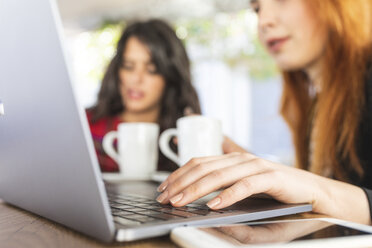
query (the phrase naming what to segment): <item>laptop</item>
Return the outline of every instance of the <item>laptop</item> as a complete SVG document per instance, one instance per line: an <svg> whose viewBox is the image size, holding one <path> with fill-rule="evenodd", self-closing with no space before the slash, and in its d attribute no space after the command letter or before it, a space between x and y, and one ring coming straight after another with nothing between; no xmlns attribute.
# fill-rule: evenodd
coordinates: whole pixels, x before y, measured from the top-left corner
<svg viewBox="0 0 372 248"><path fill-rule="evenodd" d="M62 27L56 3L52 0L0 0L0 29L2 33L0 41L0 198L10 204L34 213L90 236L105 242L122 241L130 241L168 234L173 227L192 225L223 224L246 221L310 211L313 207L309 204L286 205L269 199L248 199L229 208L218 211L210 211L202 200L181 208L175 208L169 205L160 205L154 200L157 195L156 189L158 183L150 181L130 181L118 183L105 183L101 175L84 109L78 104L71 80L62 42Z"/></svg>

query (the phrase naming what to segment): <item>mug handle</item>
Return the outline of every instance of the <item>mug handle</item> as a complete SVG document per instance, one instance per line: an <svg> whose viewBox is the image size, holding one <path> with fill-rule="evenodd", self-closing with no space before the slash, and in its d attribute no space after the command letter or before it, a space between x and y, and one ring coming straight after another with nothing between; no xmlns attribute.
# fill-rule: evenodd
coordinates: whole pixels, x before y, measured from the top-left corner
<svg viewBox="0 0 372 248"><path fill-rule="evenodd" d="M179 159L178 155L174 152L173 152L169 146L170 139L174 136L177 136L177 129L173 128L172 128L164 131L161 135L159 139L159 146L162 153L168 158L174 162L179 165Z"/></svg>
<svg viewBox="0 0 372 248"><path fill-rule="evenodd" d="M119 164L119 155L115 150L113 146L113 142L116 138L117 140L117 131L109 131L104 137L102 142L103 148L103 149L107 154L110 157L117 163Z"/></svg>

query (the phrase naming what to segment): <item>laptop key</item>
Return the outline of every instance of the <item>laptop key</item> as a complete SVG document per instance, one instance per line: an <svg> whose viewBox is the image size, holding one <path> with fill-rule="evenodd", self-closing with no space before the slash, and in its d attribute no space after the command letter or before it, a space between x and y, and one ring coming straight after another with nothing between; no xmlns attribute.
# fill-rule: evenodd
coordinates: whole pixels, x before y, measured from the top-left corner
<svg viewBox="0 0 372 248"><path fill-rule="evenodd" d="M127 200L119 199L114 201L116 202L114 203L126 204L128 201Z"/></svg>
<svg viewBox="0 0 372 248"><path fill-rule="evenodd" d="M154 214L158 214L159 212L157 211L145 209L141 209L140 211L137 211L138 214L150 216Z"/></svg>
<svg viewBox="0 0 372 248"><path fill-rule="evenodd" d="M136 210L138 208L136 206L124 205L117 207L119 209L130 211Z"/></svg>
<svg viewBox="0 0 372 248"><path fill-rule="evenodd" d="M124 216L122 217L126 216L125 217L130 215L134 215L136 213L131 212L123 211L119 212L112 212L112 215L115 216Z"/></svg>
<svg viewBox="0 0 372 248"><path fill-rule="evenodd" d="M135 207L146 208L151 208L151 204L138 203L133 205L137 206Z"/></svg>
<svg viewBox="0 0 372 248"><path fill-rule="evenodd" d="M183 217L179 216L163 213L159 213L155 214L152 214L151 217L156 218L162 219L165 220L178 219L182 219L186 217Z"/></svg>
<svg viewBox="0 0 372 248"><path fill-rule="evenodd" d="M163 207L161 206L151 206L150 210L151 209L155 209L158 210L159 209L163 209ZM168 208L167 207L167 209L168 209Z"/></svg>
<svg viewBox="0 0 372 248"><path fill-rule="evenodd" d="M143 198L139 198L134 200L137 202L144 203L152 203L155 202L148 199Z"/></svg>
<svg viewBox="0 0 372 248"><path fill-rule="evenodd" d="M149 209L139 208L131 208L133 209L129 209L128 211L136 213L138 212L142 212L147 210Z"/></svg>
<svg viewBox="0 0 372 248"><path fill-rule="evenodd" d="M124 206L112 207L111 205L111 209L115 209L121 211L132 211L132 209L136 209L136 207L132 206L122 205Z"/></svg>
<svg viewBox="0 0 372 248"><path fill-rule="evenodd" d="M164 205L158 204L153 206L155 207L168 208L168 209L171 208L175 208L173 206L169 205Z"/></svg>
<svg viewBox="0 0 372 248"><path fill-rule="evenodd" d="M148 200L141 203L144 203L154 205L161 205L159 203L153 200Z"/></svg>

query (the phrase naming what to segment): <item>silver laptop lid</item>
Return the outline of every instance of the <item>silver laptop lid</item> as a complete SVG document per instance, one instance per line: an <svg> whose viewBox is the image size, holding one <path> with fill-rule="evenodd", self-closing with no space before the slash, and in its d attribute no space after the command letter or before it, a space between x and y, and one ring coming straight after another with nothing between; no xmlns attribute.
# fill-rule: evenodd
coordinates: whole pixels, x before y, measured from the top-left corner
<svg viewBox="0 0 372 248"><path fill-rule="evenodd" d="M10 203L55 221L104 241L111 241L114 237L114 227L89 130L88 124L83 109L79 108L71 84L60 39L62 30L55 0L0 0L0 102L1 106L0 123L0 198Z"/></svg>

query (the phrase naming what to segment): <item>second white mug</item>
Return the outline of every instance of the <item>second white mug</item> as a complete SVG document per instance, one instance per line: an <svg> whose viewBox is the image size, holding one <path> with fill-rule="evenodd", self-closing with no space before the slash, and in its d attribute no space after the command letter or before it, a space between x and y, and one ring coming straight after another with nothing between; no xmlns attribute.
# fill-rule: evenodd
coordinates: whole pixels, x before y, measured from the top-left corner
<svg viewBox="0 0 372 248"><path fill-rule="evenodd" d="M219 120L202 116L186 116L188 117L183 117L177 120L177 128L167 129L161 135L159 141L160 150L164 155L176 163L181 166L188 162L191 159L195 157L201 157L219 155L223 154L222 148L223 136L221 123ZM169 143L172 137L177 137L178 151L178 155L170 148Z"/></svg>

